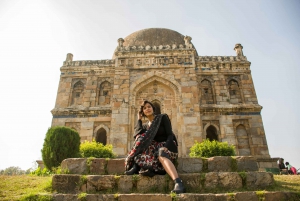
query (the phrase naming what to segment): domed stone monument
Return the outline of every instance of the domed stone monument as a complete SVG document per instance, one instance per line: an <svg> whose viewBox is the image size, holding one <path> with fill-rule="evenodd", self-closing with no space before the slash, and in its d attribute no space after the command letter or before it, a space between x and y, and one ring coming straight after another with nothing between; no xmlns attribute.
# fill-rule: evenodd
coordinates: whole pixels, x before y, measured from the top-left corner
<svg viewBox="0 0 300 201"><path fill-rule="evenodd" d="M167 113L172 121L173 130L178 139L180 156L188 156L190 147L197 141L201 142L205 139L222 141L235 145L237 155L246 156L253 156L257 158L270 158L261 114L262 107L258 103L250 68L250 63L242 52L243 46L239 44L235 45L236 56L200 56L192 43L192 37L183 35L175 31L161 28L151 28L135 32L124 38L116 39L117 46L111 59L103 60L73 60L73 54L68 54L66 60L61 68L61 74L55 107L52 111L53 117L52 126L58 125L71 127L79 132L82 141L94 139L99 142L112 144L114 150L120 157L125 156L132 146L134 126L137 119L137 112L142 102L146 99L152 102L160 113Z"/></svg>

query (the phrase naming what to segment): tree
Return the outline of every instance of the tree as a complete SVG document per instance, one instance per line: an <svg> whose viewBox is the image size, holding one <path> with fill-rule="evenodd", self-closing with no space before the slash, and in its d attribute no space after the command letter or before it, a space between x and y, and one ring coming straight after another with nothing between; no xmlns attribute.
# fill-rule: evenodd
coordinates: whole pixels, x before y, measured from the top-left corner
<svg viewBox="0 0 300 201"><path fill-rule="evenodd" d="M19 167L12 166L5 169L6 170L1 170L0 173L2 175L18 175L25 174L25 171L23 170Z"/></svg>
<svg viewBox="0 0 300 201"><path fill-rule="evenodd" d="M77 131L74 130L70 128L62 126L55 126L57 127L52 127L47 130L46 136L44 140L43 149L41 150L42 154L42 158L45 166L50 170L54 167L58 167L64 159L78 157L79 155L80 137Z"/></svg>

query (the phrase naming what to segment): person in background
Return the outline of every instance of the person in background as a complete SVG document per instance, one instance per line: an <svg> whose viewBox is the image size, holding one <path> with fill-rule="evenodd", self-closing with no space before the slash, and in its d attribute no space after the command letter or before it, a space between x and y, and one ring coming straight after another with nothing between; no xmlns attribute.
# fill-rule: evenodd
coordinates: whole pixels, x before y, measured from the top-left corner
<svg viewBox="0 0 300 201"><path fill-rule="evenodd" d="M280 174L288 174L288 171L284 163L284 159L282 158L279 159L279 164L278 165L280 170Z"/></svg>
<svg viewBox="0 0 300 201"><path fill-rule="evenodd" d="M297 171L296 168L289 164L289 162L284 163L286 164L288 171L289 174L292 174L297 175Z"/></svg>

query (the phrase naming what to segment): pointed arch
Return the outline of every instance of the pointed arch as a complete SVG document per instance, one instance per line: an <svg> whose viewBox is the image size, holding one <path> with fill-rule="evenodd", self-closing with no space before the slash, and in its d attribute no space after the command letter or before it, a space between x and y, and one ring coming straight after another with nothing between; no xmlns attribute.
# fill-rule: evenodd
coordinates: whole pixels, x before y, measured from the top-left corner
<svg viewBox="0 0 300 201"><path fill-rule="evenodd" d="M160 82L174 90L175 96L175 101L180 104L181 100L180 96L181 92L181 87L180 85L172 76L161 73L154 71L155 72L150 72L143 76L133 83L130 87L130 91L132 95L131 97L131 101L132 105L135 105L135 98L138 91L145 86L152 82L156 81Z"/></svg>
<svg viewBox="0 0 300 201"><path fill-rule="evenodd" d="M219 141L221 140L219 136L220 136L220 132L219 125L216 124L211 122L206 122L206 123L203 130L202 139L209 139L210 141L215 140Z"/></svg>
<svg viewBox="0 0 300 201"><path fill-rule="evenodd" d="M208 79L207 80L206 78L202 80L200 84L201 96L201 105L204 104L213 104L215 103L214 96L214 91L212 86L212 82Z"/></svg>
<svg viewBox="0 0 300 201"><path fill-rule="evenodd" d="M247 156L251 155L250 145L249 140L249 136L245 126L242 124L240 124L235 127L237 142L237 150L239 155L242 156Z"/></svg>
<svg viewBox="0 0 300 201"><path fill-rule="evenodd" d="M109 105L111 101L112 93L112 84L110 82L105 80L104 82L103 80L103 82L99 84L98 95L98 105Z"/></svg>
<svg viewBox="0 0 300 201"><path fill-rule="evenodd" d="M98 142L100 142L104 144L105 146L105 144L109 144L110 142L109 143L110 130L106 125L102 124L98 126L94 129L93 135L93 139L94 139Z"/></svg>
<svg viewBox="0 0 300 201"><path fill-rule="evenodd" d="M85 87L83 81L81 80L77 80L75 81L74 81L71 94L71 98L70 105L81 105L82 103L84 88Z"/></svg>
<svg viewBox="0 0 300 201"><path fill-rule="evenodd" d="M242 103L242 99L241 94L240 86L238 81L234 79L230 79L232 80L229 80L227 84L228 84L228 88L230 97L230 103L233 104Z"/></svg>

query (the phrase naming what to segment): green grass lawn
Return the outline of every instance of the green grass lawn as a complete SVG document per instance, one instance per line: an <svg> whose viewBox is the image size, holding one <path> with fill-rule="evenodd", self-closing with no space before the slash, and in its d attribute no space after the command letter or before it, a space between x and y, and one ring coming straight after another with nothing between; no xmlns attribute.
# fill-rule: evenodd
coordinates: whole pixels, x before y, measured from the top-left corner
<svg viewBox="0 0 300 201"><path fill-rule="evenodd" d="M51 194L51 182L52 176L43 177L27 175L11 176L0 175L0 200L14 201L21 200L26 196L35 194L40 193L46 193ZM300 192L300 175L274 175L275 185L264 190L267 191L285 191Z"/></svg>
<svg viewBox="0 0 300 201"><path fill-rule="evenodd" d="M21 198L30 195L38 193L51 193L52 185L51 180L52 182L52 176L43 177L27 175L20 175L12 176L0 175L0 200L14 201L21 200Z"/></svg>

